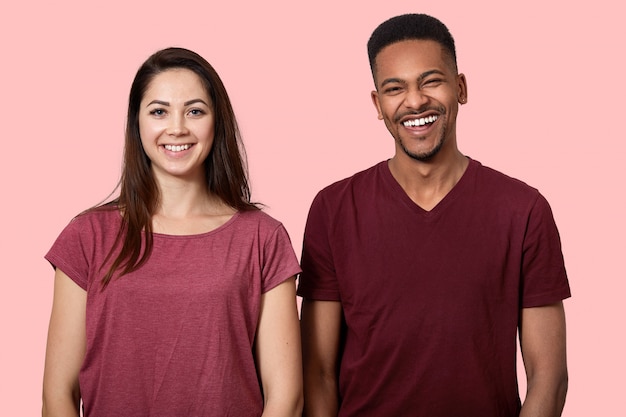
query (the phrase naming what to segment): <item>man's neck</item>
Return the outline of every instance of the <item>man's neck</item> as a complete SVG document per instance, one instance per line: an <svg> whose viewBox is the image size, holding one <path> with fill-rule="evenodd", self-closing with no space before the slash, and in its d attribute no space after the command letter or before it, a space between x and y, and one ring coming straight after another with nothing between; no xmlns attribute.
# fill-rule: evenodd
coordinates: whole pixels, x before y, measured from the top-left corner
<svg viewBox="0 0 626 417"><path fill-rule="evenodd" d="M426 211L430 211L451 191L461 178L469 163L469 159L456 150L450 155L437 155L430 161L418 161L410 158L404 154L396 154L389 162L389 168L393 176L413 202Z"/></svg>

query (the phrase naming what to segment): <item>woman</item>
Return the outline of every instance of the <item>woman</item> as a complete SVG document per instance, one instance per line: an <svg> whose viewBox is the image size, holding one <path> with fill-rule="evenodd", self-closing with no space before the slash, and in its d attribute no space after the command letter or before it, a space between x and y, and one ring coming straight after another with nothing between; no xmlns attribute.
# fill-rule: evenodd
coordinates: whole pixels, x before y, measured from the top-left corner
<svg viewBox="0 0 626 417"><path fill-rule="evenodd" d="M153 54L138 70L130 91L122 178L119 199L77 216L61 234L46 257L55 268L55 286L44 373L43 416L78 416L81 401L86 416L295 416L301 413L302 399L300 347L294 277L300 271L285 228L251 203L235 117L227 93L217 73L202 57L184 48L169 48Z"/></svg>

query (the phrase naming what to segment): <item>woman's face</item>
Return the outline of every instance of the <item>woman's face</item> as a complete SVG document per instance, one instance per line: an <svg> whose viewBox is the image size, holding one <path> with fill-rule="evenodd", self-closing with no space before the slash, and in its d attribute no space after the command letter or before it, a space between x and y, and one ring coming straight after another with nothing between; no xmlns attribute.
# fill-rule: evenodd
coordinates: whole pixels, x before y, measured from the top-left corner
<svg viewBox="0 0 626 417"><path fill-rule="evenodd" d="M150 160L153 173L158 181L177 178L195 181L204 181L204 173L203 164L211 149L214 138L214 120L213 105L199 76L190 70L181 68L167 70L156 75L148 85L139 107L139 130L143 148Z"/></svg>

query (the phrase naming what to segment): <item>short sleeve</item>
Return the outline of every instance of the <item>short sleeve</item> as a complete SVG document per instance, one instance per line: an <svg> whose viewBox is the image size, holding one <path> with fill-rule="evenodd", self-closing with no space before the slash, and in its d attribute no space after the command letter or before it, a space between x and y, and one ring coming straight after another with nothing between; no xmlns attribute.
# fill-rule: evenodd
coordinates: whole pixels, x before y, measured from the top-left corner
<svg viewBox="0 0 626 417"><path fill-rule="evenodd" d="M561 246L560 237L549 205L545 198L539 194L530 212L523 246L521 304L525 308L551 304L562 300L571 296L569 284L565 268Z"/></svg>
<svg viewBox="0 0 626 417"><path fill-rule="evenodd" d="M300 272L300 268L288 234L283 225L279 224L266 242L263 249L263 255L264 262L262 266L262 293L267 292L286 280L296 275Z"/></svg>
<svg viewBox="0 0 626 417"><path fill-rule="evenodd" d="M55 269L59 269L66 274L83 289L87 290L88 285L89 267L89 243L84 241L82 232L85 225L80 216L72 220L62 231L45 257Z"/></svg>
<svg viewBox="0 0 626 417"><path fill-rule="evenodd" d="M331 228L329 212L322 192L320 192L313 201L308 216L304 236L302 257L301 261L302 271L299 282L298 295L308 299L331 301L337 301L341 300L333 258L329 235Z"/></svg>

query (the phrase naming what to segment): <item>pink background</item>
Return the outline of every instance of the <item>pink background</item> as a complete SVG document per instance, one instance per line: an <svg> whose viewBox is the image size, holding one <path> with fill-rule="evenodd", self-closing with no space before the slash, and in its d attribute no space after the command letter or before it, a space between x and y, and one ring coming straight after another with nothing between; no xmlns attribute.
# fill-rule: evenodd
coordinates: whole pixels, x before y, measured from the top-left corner
<svg viewBox="0 0 626 417"><path fill-rule="evenodd" d="M299 254L306 213L314 194L322 187L393 155L393 143L370 103L371 80L364 45L375 26L388 17L405 12L425 12L437 16L449 26L457 42L459 67L469 81L469 103L461 109L458 125L460 150L484 163L538 187L550 201L560 230L574 298L567 301L570 389L564 416L613 416L622 413L624 397L624 268L625 204L624 200L625 156L623 103L626 96L623 59L625 14L615 1L601 0L588 4L531 0L508 4L498 1L423 2L394 0L376 2L324 0L296 6L295 2L198 2L126 1L115 6L108 2L34 1L2 5L0 21L1 64L0 99L3 156L0 165L3 182L0 253L4 274L0 287L0 416L39 415L46 332L52 297L53 271L42 257L71 216L105 198L116 185L120 171L125 106L130 82L139 64L155 50L172 45L188 47L207 57L224 79L240 122L248 152L254 198L268 205L268 212L285 223Z"/></svg>

